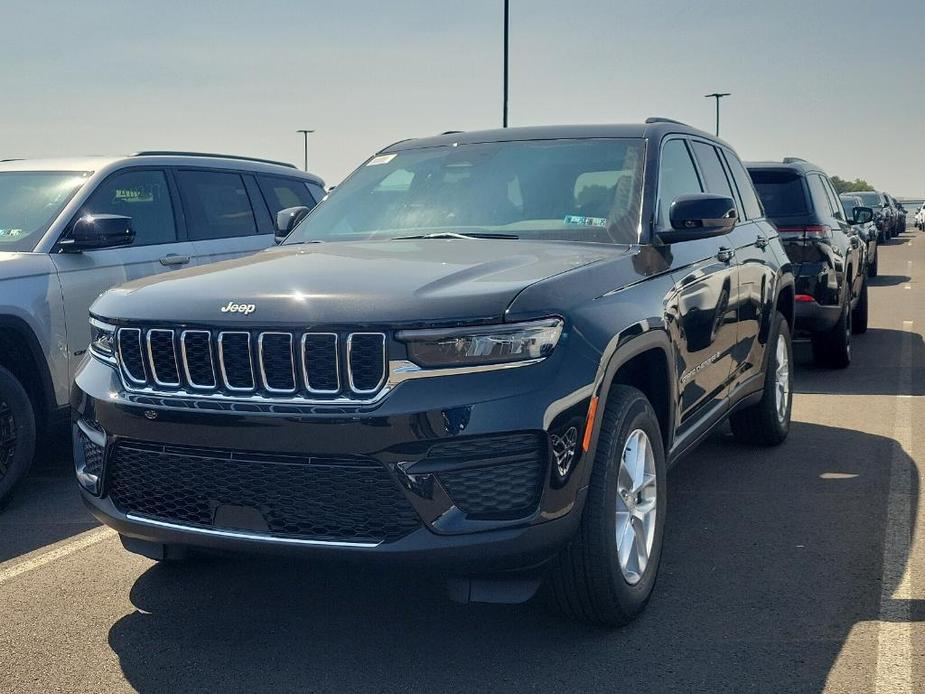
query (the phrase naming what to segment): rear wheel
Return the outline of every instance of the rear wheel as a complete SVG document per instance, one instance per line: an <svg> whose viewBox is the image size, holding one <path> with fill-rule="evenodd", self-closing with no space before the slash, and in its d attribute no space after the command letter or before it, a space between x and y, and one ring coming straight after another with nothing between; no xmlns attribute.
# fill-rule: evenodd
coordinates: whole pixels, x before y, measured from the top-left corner
<svg viewBox="0 0 925 694"><path fill-rule="evenodd" d="M792 346L789 326L782 314L778 312L775 316L774 323L768 343L768 355L765 373L764 393L760 401L754 405L734 413L730 418L730 423L735 439L742 443L770 446L782 443L789 433L792 402Z"/></svg>
<svg viewBox="0 0 925 694"><path fill-rule="evenodd" d="M853 334L862 334L866 332L868 327L868 315L869 311L868 296L868 288L866 280L862 284L860 296L856 305L852 312L851 321L851 329Z"/></svg>
<svg viewBox="0 0 925 694"><path fill-rule="evenodd" d="M648 400L638 389L616 384L611 390L603 416L587 497L578 534L554 561L547 579L553 605L559 612L585 622L613 626L623 625L635 618L647 604L655 583L661 553L666 503L665 457L657 418Z"/></svg>
<svg viewBox="0 0 925 694"><path fill-rule="evenodd" d="M817 364L831 368L845 368L851 364L851 317L850 302L846 296L838 322L829 331L813 334L812 339L812 347L814 359Z"/></svg>
<svg viewBox="0 0 925 694"><path fill-rule="evenodd" d="M875 250L873 261L868 268L868 277L876 277L878 274L879 250L879 246L877 246Z"/></svg>
<svg viewBox="0 0 925 694"><path fill-rule="evenodd" d="M35 419L32 404L25 390L14 375L0 366L0 510L8 502L17 486L25 476L31 466L34 455L36 438Z"/></svg>

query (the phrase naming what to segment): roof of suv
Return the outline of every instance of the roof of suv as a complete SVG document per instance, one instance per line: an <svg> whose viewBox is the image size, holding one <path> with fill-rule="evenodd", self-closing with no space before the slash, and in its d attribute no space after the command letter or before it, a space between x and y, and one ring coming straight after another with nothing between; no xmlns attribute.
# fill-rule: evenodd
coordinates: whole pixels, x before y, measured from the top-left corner
<svg viewBox="0 0 925 694"><path fill-rule="evenodd" d="M802 173L815 172L824 172L823 168L808 161L793 157L788 157L781 161L753 161L743 162L747 169L768 169L783 170L788 169Z"/></svg>
<svg viewBox="0 0 925 694"><path fill-rule="evenodd" d="M434 136L403 140L395 143L380 151L385 152L458 144L473 144L497 142L563 139L618 138L655 138L672 133L681 133L699 136L718 142L723 142L711 134L680 122L662 118L649 118L646 123L581 125L558 125L506 128L476 131L453 131Z"/></svg>
<svg viewBox="0 0 925 694"><path fill-rule="evenodd" d="M323 186L323 180L316 175L302 171L289 164L267 160L229 155L183 152L151 151L118 157L108 156L92 156L39 159L16 159L0 160L0 171L70 171L91 172L119 164L152 164L166 166L203 166L211 168L229 168L266 173L272 173L301 178Z"/></svg>

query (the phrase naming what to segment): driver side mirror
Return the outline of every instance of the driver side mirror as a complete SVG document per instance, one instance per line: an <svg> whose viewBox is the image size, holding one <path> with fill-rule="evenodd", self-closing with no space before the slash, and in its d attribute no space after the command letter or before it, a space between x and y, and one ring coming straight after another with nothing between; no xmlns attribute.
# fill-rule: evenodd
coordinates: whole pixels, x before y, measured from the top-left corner
<svg viewBox="0 0 925 694"><path fill-rule="evenodd" d="M310 210L304 206L296 206L280 210L277 214L276 223L275 240L277 244L281 243L289 234L307 215Z"/></svg>
<svg viewBox="0 0 925 694"><path fill-rule="evenodd" d="M111 214L87 214L77 219L74 223L68 236L59 242L63 250L70 252L79 252L86 250L128 246L134 242L135 236L131 217Z"/></svg>
<svg viewBox="0 0 925 694"><path fill-rule="evenodd" d="M853 208L852 216L853 216L852 224L859 225L866 224L873 220L874 213L872 208L868 207L858 206Z"/></svg>
<svg viewBox="0 0 925 694"><path fill-rule="evenodd" d="M671 204L669 215L672 229L658 232L659 239L666 244L721 235L731 230L738 220L735 204L732 198L720 195L700 193L679 196Z"/></svg>

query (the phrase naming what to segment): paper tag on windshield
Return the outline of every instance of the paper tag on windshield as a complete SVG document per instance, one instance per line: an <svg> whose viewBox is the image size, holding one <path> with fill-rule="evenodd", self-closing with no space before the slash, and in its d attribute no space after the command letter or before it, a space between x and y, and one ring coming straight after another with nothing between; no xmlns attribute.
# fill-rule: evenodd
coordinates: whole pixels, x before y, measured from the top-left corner
<svg viewBox="0 0 925 694"><path fill-rule="evenodd" d="M372 166L386 164L390 162L397 155L394 153L390 154L378 155L371 159L367 162L366 166Z"/></svg>
<svg viewBox="0 0 925 694"><path fill-rule="evenodd" d="M586 226L603 227L607 226L607 219L605 218L585 216L575 215L567 215L563 221L567 224L579 225Z"/></svg>

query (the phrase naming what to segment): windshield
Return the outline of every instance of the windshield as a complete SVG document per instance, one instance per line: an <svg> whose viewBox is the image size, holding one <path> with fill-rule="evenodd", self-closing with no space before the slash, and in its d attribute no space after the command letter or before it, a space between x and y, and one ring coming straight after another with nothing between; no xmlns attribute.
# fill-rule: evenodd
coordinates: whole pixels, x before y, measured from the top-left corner
<svg viewBox="0 0 925 694"><path fill-rule="evenodd" d="M870 207L882 207L882 201L880 195L874 191L855 192L856 196L861 199L863 206Z"/></svg>
<svg viewBox="0 0 925 694"><path fill-rule="evenodd" d="M843 207L846 214L847 218L851 219L854 208L860 206L865 206L859 198L855 196L849 197L841 197L840 199Z"/></svg>
<svg viewBox="0 0 925 694"><path fill-rule="evenodd" d="M553 239L617 243L638 243L645 143L640 139L584 139L506 142L420 148L375 156L358 169L303 221L285 242L376 240L410 236L460 234L487 237Z"/></svg>
<svg viewBox="0 0 925 694"><path fill-rule="evenodd" d="M49 226L87 179L89 172L17 172L0 172L0 251L31 251Z"/></svg>

